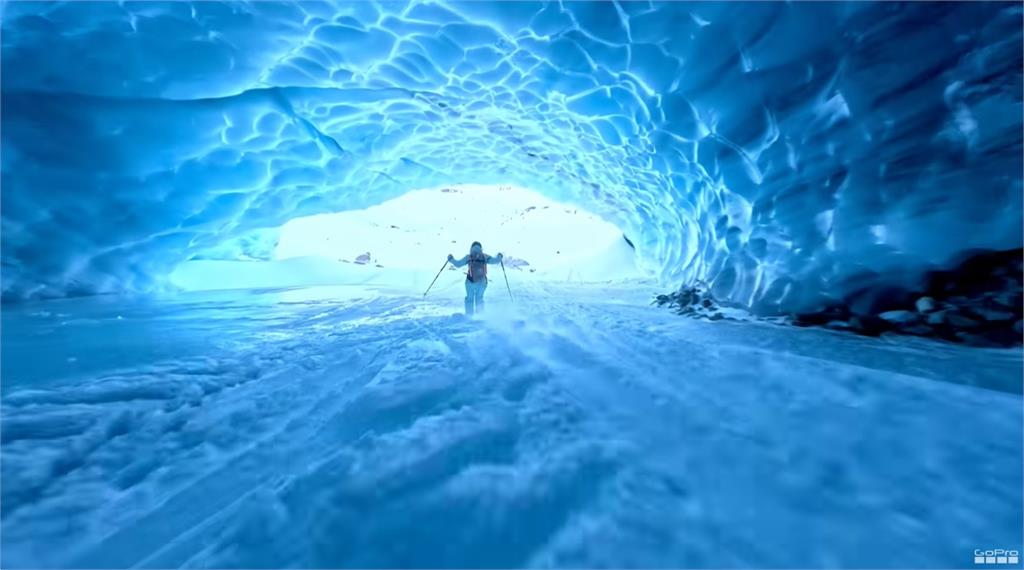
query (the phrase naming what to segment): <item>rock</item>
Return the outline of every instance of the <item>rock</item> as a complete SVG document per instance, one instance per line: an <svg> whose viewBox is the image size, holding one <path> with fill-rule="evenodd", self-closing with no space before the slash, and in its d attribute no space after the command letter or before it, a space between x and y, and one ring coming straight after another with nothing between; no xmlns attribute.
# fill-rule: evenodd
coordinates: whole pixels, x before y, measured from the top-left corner
<svg viewBox="0 0 1024 570"><path fill-rule="evenodd" d="M849 320L850 314L843 305L832 305L817 311L795 314L794 323L802 326L825 325L832 321L840 321L845 322Z"/></svg>
<svg viewBox="0 0 1024 570"><path fill-rule="evenodd" d="M915 304L917 311L923 313L927 313L935 310L935 303L933 298L925 296L918 299Z"/></svg>
<svg viewBox="0 0 1024 570"><path fill-rule="evenodd" d="M830 321L827 315L823 313L802 313L795 315L794 324L798 326L808 326L823 325Z"/></svg>
<svg viewBox="0 0 1024 570"><path fill-rule="evenodd" d="M878 317L871 315L859 315L852 318L850 322L851 327L854 331L866 336L878 336L882 333L890 330L894 327L890 323Z"/></svg>
<svg viewBox="0 0 1024 570"><path fill-rule="evenodd" d="M940 311L931 313L927 316L926 321L929 325L940 325L946 322L947 310L942 310Z"/></svg>
<svg viewBox="0 0 1024 570"><path fill-rule="evenodd" d="M965 295L970 297L1014 287L1021 280L1022 249L999 251L972 250L965 252L951 269L929 271L925 275L924 288L928 295L940 299L954 295Z"/></svg>
<svg viewBox="0 0 1024 570"><path fill-rule="evenodd" d="M850 296L849 306L852 313L863 315L876 315L883 312L907 309L912 306L910 293L904 289L892 286L878 286L862 290Z"/></svg>
<svg viewBox="0 0 1024 570"><path fill-rule="evenodd" d="M956 291L969 296L976 296L988 291L1000 290L1003 280L1003 276L1009 274L1017 274L1016 267L1021 261L1021 249L998 251L972 250L965 252L961 257L962 261L952 270L954 276L953 283Z"/></svg>
<svg viewBox="0 0 1024 570"><path fill-rule="evenodd" d="M1002 311L985 308L971 308L971 312L987 321L1010 321L1014 320L1014 314L1007 311Z"/></svg>
<svg viewBox="0 0 1024 570"><path fill-rule="evenodd" d="M984 336L972 333L960 331L956 333L957 339L970 346L993 348L1002 346L1002 345L989 339Z"/></svg>
<svg viewBox="0 0 1024 570"><path fill-rule="evenodd" d="M1011 347L1015 345L1020 344L1021 340L1019 335L1014 332L1010 327L1000 327L998 328L986 330L981 333L987 340L992 342L1001 347Z"/></svg>
<svg viewBox="0 0 1024 570"><path fill-rule="evenodd" d="M922 324L919 324L901 329L901 332L908 334L920 336L932 336L935 332L933 328L927 325Z"/></svg>
<svg viewBox="0 0 1024 570"><path fill-rule="evenodd" d="M1022 303L1021 292L1018 290L1014 291L1005 291L997 293L992 296L992 300L998 305L1013 310L1019 310Z"/></svg>
<svg viewBox="0 0 1024 570"><path fill-rule="evenodd" d="M958 313L949 313L947 316L947 320L949 324L955 327L965 329L972 329L978 327L978 322L970 318Z"/></svg>
<svg viewBox="0 0 1024 570"><path fill-rule="evenodd" d="M827 328L834 330L851 330L851 325L844 321L837 320L833 320L823 325Z"/></svg>
<svg viewBox="0 0 1024 570"><path fill-rule="evenodd" d="M892 323L904 325L912 323L918 319L918 315L910 311L904 310L895 310L881 313L879 317Z"/></svg>
<svg viewBox="0 0 1024 570"><path fill-rule="evenodd" d="M894 286L892 282L911 283L909 279L887 279L880 274L865 272L863 276L846 280L831 295L821 294L803 299L803 303L790 305L782 301L791 294L793 282L777 280L759 300L754 301L753 312L762 317L772 314L788 315L787 323L797 326L816 326L874 337L887 332L945 339L977 346L1020 346L1024 330L1024 292L1022 288L1022 249L1003 252L973 251L951 268L931 271L911 289ZM729 319L720 309L729 304L718 301L706 284L696 282L668 295L655 297L658 305L667 305L682 315L711 320ZM806 312L797 312L798 307Z"/></svg>
<svg viewBox="0 0 1024 570"><path fill-rule="evenodd" d="M1019 337L1008 329L996 329L978 332L958 331L956 334L957 339L971 346L998 348L1011 347L1020 343Z"/></svg>

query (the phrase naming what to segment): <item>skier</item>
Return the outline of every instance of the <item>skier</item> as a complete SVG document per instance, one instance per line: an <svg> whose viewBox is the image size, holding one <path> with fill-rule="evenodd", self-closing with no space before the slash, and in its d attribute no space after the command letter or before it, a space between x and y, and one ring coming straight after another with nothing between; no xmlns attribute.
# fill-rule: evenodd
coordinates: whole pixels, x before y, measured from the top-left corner
<svg viewBox="0 0 1024 570"><path fill-rule="evenodd" d="M500 264L503 258L502 252L495 256L484 254L480 242L474 241L471 245L470 253L457 261L450 253L447 260L456 267L469 266L465 286L466 290L465 309L467 315L472 315L476 312L482 312L484 308L483 296L487 286L487 264Z"/></svg>

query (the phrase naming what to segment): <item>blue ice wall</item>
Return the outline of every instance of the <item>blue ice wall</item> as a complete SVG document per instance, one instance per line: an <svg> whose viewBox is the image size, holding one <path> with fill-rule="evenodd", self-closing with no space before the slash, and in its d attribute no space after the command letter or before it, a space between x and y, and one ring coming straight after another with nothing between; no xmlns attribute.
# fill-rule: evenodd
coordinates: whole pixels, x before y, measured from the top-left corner
<svg viewBox="0 0 1024 570"><path fill-rule="evenodd" d="M862 271L904 275L973 247L1006 248L1021 246L1021 5L1017 3L868 3L426 2L420 3L10 2L3 4L2 159L3 292L6 299L156 288L174 263L298 216L368 206L416 188L457 182L514 183L581 204L621 226L649 267L671 283L704 279L721 295L745 303L807 304Z"/></svg>

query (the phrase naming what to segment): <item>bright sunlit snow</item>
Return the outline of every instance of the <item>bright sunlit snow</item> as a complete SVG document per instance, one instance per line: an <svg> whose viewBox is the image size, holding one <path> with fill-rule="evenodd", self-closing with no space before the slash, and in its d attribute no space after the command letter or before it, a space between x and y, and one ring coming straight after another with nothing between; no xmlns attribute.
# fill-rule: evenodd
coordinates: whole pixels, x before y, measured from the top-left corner
<svg viewBox="0 0 1024 570"><path fill-rule="evenodd" d="M411 292L425 287L450 252L458 257L466 254L472 241L480 241L490 254L504 253L506 270L512 272L514 279L534 279L599 282L643 277L633 250L615 226L582 209L553 201L537 193L515 187L463 185L413 192L369 209L305 217L290 221L279 230L272 261L195 260L182 263L171 275L171 283L187 290L363 283L389 286ZM442 287L459 279L446 275Z"/></svg>
<svg viewBox="0 0 1024 570"><path fill-rule="evenodd" d="M350 262L367 251L371 263L392 267L436 269L448 253L464 254L472 241L481 241L486 250L525 261L542 276L565 276L573 268L604 255L624 242L621 230L592 214L571 205L557 203L535 192L513 187L463 185L439 189L414 191L378 206L333 214L324 214L292 220L283 226L274 257L278 259L305 256L316 256Z"/></svg>

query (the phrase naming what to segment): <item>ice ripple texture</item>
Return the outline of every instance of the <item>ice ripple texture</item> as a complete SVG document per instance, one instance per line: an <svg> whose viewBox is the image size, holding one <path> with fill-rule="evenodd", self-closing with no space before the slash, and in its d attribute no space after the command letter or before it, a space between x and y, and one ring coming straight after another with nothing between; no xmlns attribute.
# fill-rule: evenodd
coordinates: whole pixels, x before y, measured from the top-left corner
<svg viewBox="0 0 1024 570"><path fill-rule="evenodd" d="M181 260L303 215L365 207L414 189L460 182L518 184L586 207L623 227L646 265L669 283L708 280L718 295L741 303L791 306L811 304L857 272L893 273L946 262L965 249L1021 246L1021 6L1016 3L869 3L425 2L421 3L17 2L3 4L3 295L9 299L156 288Z"/></svg>

